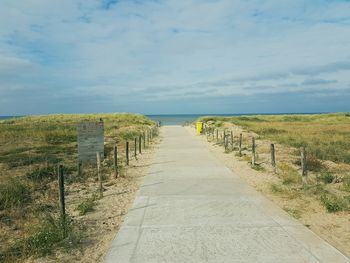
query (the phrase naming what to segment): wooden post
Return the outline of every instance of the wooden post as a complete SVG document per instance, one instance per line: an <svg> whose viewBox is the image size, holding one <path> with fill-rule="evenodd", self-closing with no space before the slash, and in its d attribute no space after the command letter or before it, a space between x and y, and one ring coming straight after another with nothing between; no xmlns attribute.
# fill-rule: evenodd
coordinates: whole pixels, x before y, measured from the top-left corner
<svg viewBox="0 0 350 263"><path fill-rule="evenodd" d="M114 156L113 160L114 168L114 173L116 179L118 176L118 156L117 149L117 145L115 142L114 147L114 153L113 157Z"/></svg>
<svg viewBox="0 0 350 263"><path fill-rule="evenodd" d="M256 160L256 148L255 141L255 137L253 137L252 140L252 166L255 166Z"/></svg>
<svg viewBox="0 0 350 263"><path fill-rule="evenodd" d="M219 140L219 132L217 128L216 130L216 141L218 144Z"/></svg>
<svg viewBox="0 0 350 263"><path fill-rule="evenodd" d="M130 142L126 141L126 164L128 167L129 163L129 143Z"/></svg>
<svg viewBox="0 0 350 263"><path fill-rule="evenodd" d="M233 136L233 132L231 129L230 133L231 143L232 152L234 147L234 141L233 143L234 137Z"/></svg>
<svg viewBox="0 0 350 263"><path fill-rule="evenodd" d="M239 146L239 155L241 158L242 154L242 143L243 137L242 133L240 133Z"/></svg>
<svg viewBox="0 0 350 263"><path fill-rule="evenodd" d="M63 234L65 238L66 235L66 221L65 204L64 185L64 178L63 171L63 167L64 166L60 165L58 167L58 176L59 194L59 202L60 214L60 218L62 226Z"/></svg>
<svg viewBox="0 0 350 263"><path fill-rule="evenodd" d="M102 198L103 196L103 188L102 183L101 166L101 160L100 153L98 152L96 153L97 163L97 169L98 181L99 185L98 187L99 193L99 197Z"/></svg>
<svg viewBox="0 0 350 263"><path fill-rule="evenodd" d="M276 165L275 150L275 145L273 144L271 144L271 164L273 168L274 173L276 173Z"/></svg>
<svg viewBox="0 0 350 263"><path fill-rule="evenodd" d="M139 135L139 154L142 154L142 137L143 136Z"/></svg>
<svg viewBox="0 0 350 263"><path fill-rule="evenodd" d="M228 137L224 132L224 147L226 153L228 149Z"/></svg>
<svg viewBox="0 0 350 263"><path fill-rule="evenodd" d="M303 179L304 182L304 179L307 175L307 170L306 155L306 149L303 147L300 148L301 156L301 167Z"/></svg>
<svg viewBox="0 0 350 263"><path fill-rule="evenodd" d="M78 170L78 177L81 177L82 175L82 160L78 160L78 168L77 166Z"/></svg>
<svg viewBox="0 0 350 263"><path fill-rule="evenodd" d="M134 138L134 156L137 161L137 138Z"/></svg>
<svg viewBox="0 0 350 263"><path fill-rule="evenodd" d="M146 132L143 132L143 147L145 150L146 146Z"/></svg>

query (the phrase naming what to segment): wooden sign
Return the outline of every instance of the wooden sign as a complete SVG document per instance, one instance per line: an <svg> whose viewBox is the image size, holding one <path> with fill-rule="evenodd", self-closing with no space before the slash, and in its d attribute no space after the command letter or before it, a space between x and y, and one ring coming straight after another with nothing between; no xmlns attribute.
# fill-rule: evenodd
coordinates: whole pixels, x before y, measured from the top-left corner
<svg viewBox="0 0 350 263"><path fill-rule="evenodd" d="M104 155L104 125L103 120L99 122L82 122L77 124L78 138L78 156L79 160L84 161L92 160L96 162L96 153L99 152L102 159Z"/></svg>

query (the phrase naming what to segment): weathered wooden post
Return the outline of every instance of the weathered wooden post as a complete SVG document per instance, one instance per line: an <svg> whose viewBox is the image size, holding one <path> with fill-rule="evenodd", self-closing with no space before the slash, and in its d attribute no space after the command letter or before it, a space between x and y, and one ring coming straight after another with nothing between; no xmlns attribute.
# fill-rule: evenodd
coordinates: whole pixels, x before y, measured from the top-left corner
<svg viewBox="0 0 350 263"><path fill-rule="evenodd" d="M307 174L307 164L306 151L305 147L301 147L300 149L301 155L301 166L303 181L304 182L306 178Z"/></svg>
<svg viewBox="0 0 350 263"><path fill-rule="evenodd" d="M78 160L78 168L77 166L78 170L78 176L81 177L82 175L82 160Z"/></svg>
<svg viewBox="0 0 350 263"><path fill-rule="evenodd" d="M146 132L143 132L143 147L145 150L146 146Z"/></svg>
<svg viewBox="0 0 350 263"><path fill-rule="evenodd" d="M143 136L139 135L139 154L142 154L142 137Z"/></svg>
<svg viewBox="0 0 350 263"><path fill-rule="evenodd" d="M59 199L60 217L61 222L64 238L66 235L66 221L65 204L64 185L64 180L63 167L64 166L60 165L58 167L58 176L59 194Z"/></svg>
<svg viewBox="0 0 350 263"><path fill-rule="evenodd" d="M116 179L118 176L118 162L117 143L114 143L113 159L114 169L114 173Z"/></svg>
<svg viewBox="0 0 350 263"><path fill-rule="evenodd" d="M242 154L242 143L243 137L242 133L240 133L239 146L239 155L241 158Z"/></svg>
<svg viewBox="0 0 350 263"><path fill-rule="evenodd" d="M252 166L255 166L256 162L256 150L255 137L252 137Z"/></svg>
<svg viewBox="0 0 350 263"><path fill-rule="evenodd" d="M102 183L101 166L101 157L99 152L96 153L97 163L97 169L98 181L99 185L98 187L99 193L99 197L102 198L103 196L103 188Z"/></svg>
<svg viewBox="0 0 350 263"><path fill-rule="evenodd" d="M232 152L233 150L234 146L234 142L233 139L234 141L233 132L231 129L230 133L231 145Z"/></svg>
<svg viewBox="0 0 350 263"><path fill-rule="evenodd" d="M271 164L273 168L273 172L276 173L276 165L275 150L275 145L273 144L271 144Z"/></svg>
<svg viewBox="0 0 350 263"><path fill-rule="evenodd" d="M137 161L137 138L134 138L134 157Z"/></svg>
<svg viewBox="0 0 350 263"><path fill-rule="evenodd" d="M128 167L129 163L129 143L130 142L126 141L126 164Z"/></svg>
<svg viewBox="0 0 350 263"><path fill-rule="evenodd" d="M219 140L219 132L217 128L216 130L216 141L218 144Z"/></svg>

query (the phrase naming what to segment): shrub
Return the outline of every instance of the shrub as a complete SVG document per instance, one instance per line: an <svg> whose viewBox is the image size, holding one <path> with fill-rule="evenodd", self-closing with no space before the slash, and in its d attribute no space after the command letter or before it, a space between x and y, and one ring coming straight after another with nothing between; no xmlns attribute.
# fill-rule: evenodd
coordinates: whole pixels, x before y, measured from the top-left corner
<svg viewBox="0 0 350 263"><path fill-rule="evenodd" d="M0 210L24 205L30 201L30 193L26 185L22 182L21 182L19 178L15 177L11 177L6 179L2 182L0 184Z"/></svg>

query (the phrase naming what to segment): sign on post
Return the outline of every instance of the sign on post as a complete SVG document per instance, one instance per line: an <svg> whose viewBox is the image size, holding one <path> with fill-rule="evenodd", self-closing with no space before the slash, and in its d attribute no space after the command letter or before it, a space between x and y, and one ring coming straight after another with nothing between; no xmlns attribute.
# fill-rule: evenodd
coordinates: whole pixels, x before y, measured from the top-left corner
<svg viewBox="0 0 350 263"><path fill-rule="evenodd" d="M78 156L79 160L84 161L96 161L96 152L100 153L101 159L104 157L104 125L103 121L95 122L91 122L85 121L87 122L82 122L77 124L78 138Z"/></svg>

